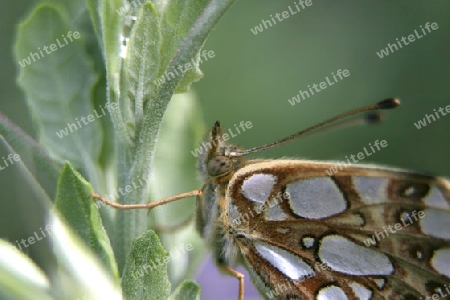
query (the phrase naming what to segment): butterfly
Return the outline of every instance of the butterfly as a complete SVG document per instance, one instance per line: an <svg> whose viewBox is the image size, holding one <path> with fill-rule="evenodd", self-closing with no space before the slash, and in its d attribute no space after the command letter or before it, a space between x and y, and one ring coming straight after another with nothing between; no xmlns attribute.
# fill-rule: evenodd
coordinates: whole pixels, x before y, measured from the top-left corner
<svg viewBox="0 0 450 300"><path fill-rule="evenodd" d="M441 299L450 294L450 182L443 178L373 165L348 165L338 170L336 163L306 160L278 159L272 160L262 159L246 160L244 156L288 142L360 112L394 108L400 104L399 100L391 98L372 105L344 113L278 141L247 150L226 143L222 137L223 132L219 122L215 123L208 138L210 149L199 158L199 168L205 182L201 190L196 190L146 204L132 204L124 205L112 202L96 194L93 197L111 206L122 209L151 208L187 197L196 196L196 228L212 250L215 261L220 269L239 280L239 300L244 300L244 275L232 269L239 264L244 265L262 296L268 299L406 299Z"/></svg>

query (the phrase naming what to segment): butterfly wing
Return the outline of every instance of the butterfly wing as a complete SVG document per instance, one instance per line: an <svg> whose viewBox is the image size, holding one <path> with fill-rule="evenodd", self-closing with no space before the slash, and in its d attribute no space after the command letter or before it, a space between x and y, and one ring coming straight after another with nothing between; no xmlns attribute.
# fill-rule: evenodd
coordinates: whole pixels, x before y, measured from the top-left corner
<svg viewBox="0 0 450 300"><path fill-rule="evenodd" d="M237 171L228 185L227 196L228 202L227 211L228 229L234 232L235 241L255 284L266 298L297 299L419 299L423 296L437 294L441 297L450 291L450 183L444 179L393 169L383 169L367 166L349 166L339 169L333 164L294 160L276 160L252 163Z"/></svg>

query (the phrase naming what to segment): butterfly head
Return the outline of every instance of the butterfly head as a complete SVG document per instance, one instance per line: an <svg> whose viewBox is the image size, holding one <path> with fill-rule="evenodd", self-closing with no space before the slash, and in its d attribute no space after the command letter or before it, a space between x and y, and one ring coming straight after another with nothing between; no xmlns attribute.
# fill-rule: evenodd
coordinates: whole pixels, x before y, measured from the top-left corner
<svg viewBox="0 0 450 300"><path fill-rule="evenodd" d="M244 157L234 157L229 154L240 150L240 148L234 145L227 144L224 138L225 136L219 122L216 121L207 139L202 145L209 150L203 154L199 161L199 168L204 179L209 179L214 181L214 183L219 183L228 181L235 172L244 165Z"/></svg>

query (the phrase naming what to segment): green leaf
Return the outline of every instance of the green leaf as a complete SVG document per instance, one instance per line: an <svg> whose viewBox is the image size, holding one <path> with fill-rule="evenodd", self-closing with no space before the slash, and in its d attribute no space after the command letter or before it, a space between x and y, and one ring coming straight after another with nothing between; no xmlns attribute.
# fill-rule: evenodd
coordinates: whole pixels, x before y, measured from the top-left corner
<svg viewBox="0 0 450 300"><path fill-rule="evenodd" d="M160 17L153 4L150 2L143 5L140 11L136 22L133 27L128 45L127 54L125 61L125 66L127 85L127 92L131 102L134 106L135 129L138 127L143 118L145 102L155 98L157 94L157 87L155 83L160 66L160 55L159 50L161 46Z"/></svg>
<svg viewBox="0 0 450 300"><path fill-rule="evenodd" d="M192 281L185 281L181 283L170 297L169 300L199 300L200 298L200 292L201 290L199 285Z"/></svg>
<svg viewBox="0 0 450 300"><path fill-rule="evenodd" d="M189 0L185 1L181 0L170 1L163 14L162 34L164 39L161 54L163 61L161 65L165 68L165 72L174 70L180 66L184 66L188 63L192 65L192 59L196 60L195 67L180 76L176 76L173 80L166 81L160 88L160 96L164 97L168 91L175 92L175 87L177 92L186 91L191 83L200 79L203 75L198 67L199 59L199 53L209 34L213 29L220 18L225 12L234 2L234 0Z"/></svg>
<svg viewBox="0 0 450 300"><path fill-rule="evenodd" d="M49 293L56 299L72 299L77 297L82 298L86 296L93 299L122 299L121 294L115 283L111 281L111 275L107 275L103 268L101 268L98 261L78 237L74 235L60 219L55 212L50 209L51 202L45 192L23 163L17 161L24 178L28 181L23 190L32 192L34 196L31 200L26 198L23 205L27 207L27 211L33 211L31 215L25 215L21 216L27 219L26 226L31 228L31 237L36 236L37 241L45 239L41 242L33 245L38 252L38 257L43 265L50 281ZM16 297L13 299L39 299L40 292L36 291L35 297ZM40 239L36 235L38 227L40 231ZM5 142L6 146L13 152L10 146ZM19 267L19 272L24 272L25 270ZM0 296L6 294L0 290ZM46 234L42 234L44 229ZM2 259L4 253L2 250Z"/></svg>
<svg viewBox="0 0 450 300"><path fill-rule="evenodd" d="M40 147L36 141L29 136L20 128L0 112L0 139L3 139L13 151L19 154L21 159L39 183L45 190L47 194L52 198L55 194L56 186L55 184L58 178L61 167L56 161L52 160L46 152Z"/></svg>
<svg viewBox="0 0 450 300"><path fill-rule="evenodd" d="M162 247L156 234L152 231L148 231L133 241L131 251L128 256L122 280L122 286L125 297L129 300L165 299L169 298L171 285L167 277L167 263L170 259L166 250Z"/></svg>
<svg viewBox="0 0 450 300"><path fill-rule="evenodd" d="M129 178L139 177L145 172L149 173L148 169L153 159L155 146L159 131L166 108L182 77L178 76L160 86L159 94L155 99L151 99L145 108L145 118L143 123L138 132L136 155ZM179 46L175 56L171 57L168 69L183 65L189 62L198 52L201 48L207 36L216 24L222 15L233 2L232 0L224 1L216 1L212 0L203 8L195 6L199 10L198 14L199 16L196 20L192 22L192 26L180 45Z"/></svg>
<svg viewBox="0 0 450 300"><path fill-rule="evenodd" d="M125 79L126 93L121 98L123 110L132 112L125 121L128 125L129 131L134 139L143 119L144 109L144 104L155 100L157 93L156 86L154 81L158 75L159 67L161 36L159 15L156 11L153 3L146 3L142 7L131 32L130 39L127 46L127 56L125 60ZM120 269L124 266L126 255L129 250L131 242L135 238L147 228L145 223L146 217L145 212L133 211L127 211L125 212L119 212L117 216L114 244ZM126 147L129 145L119 145L121 168L119 171L120 176L119 181L123 185L139 178L143 178L144 173L148 173L148 166L140 173L134 173L138 176L128 176L133 165L133 160L135 156L135 147ZM134 190L117 201L125 203L143 202L146 197L142 195L147 188L146 185L138 190ZM129 231L133 231L132 235Z"/></svg>
<svg viewBox="0 0 450 300"><path fill-rule="evenodd" d="M130 134L128 131L128 126L122 114L127 114L127 107L119 101L121 93L121 66L122 62L121 53L121 44L124 39L123 33L124 21L124 17L118 11L124 8L125 1L119 0L98 0L98 4L101 15L101 35L103 39L102 49L103 48L106 64L106 69L108 88L107 94L109 104L116 103L118 107L110 112L119 140L126 145L132 148L133 142Z"/></svg>
<svg viewBox="0 0 450 300"><path fill-rule="evenodd" d="M73 299L87 297L93 299L122 299L121 294L117 286L101 267L98 260L81 241L78 237L73 234L50 207L51 201L23 163L17 161L24 178L28 181L23 190L31 192L35 197L24 200L22 205L27 207L27 211L34 212L30 214L25 214L21 217L27 218L26 226L31 228L30 237L36 236L34 248L37 252L39 260L43 265L50 281L50 292L54 299ZM40 294L36 291L36 297L18 297L13 299L36 299ZM27 271L23 269L16 269L20 272ZM0 296L4 294L0 289ZM8 144L5 145L12 151Z"/></svg>
<svg viewBox="0 0 450 300"><path fill-rule="evenodd" d="M60 161L68 160L77 167L81 167L86 171L91 182L98 187L98 178L96 166L100 151L100 143L102 136L101 125L95 120L104 115L101 108L93 107L90 94L97 76L93 73L92 63L85 51L84 38L71 25L66 16L62 11L54 6L44 4L37 7L25 21L19 25L15 50L16 59L22 64L19 73L18 83L25 93L36 126L37 134L40 143L52 156ZM46 51L43 45L48 45ZM72 35L70 41L69 31Z"/></svg>
<svg viewBox="0 0 450 300"><path fill-rule="evenodd" d="M101 24L99 12L99 1L101 0L87 0L87 5L88 7L93 28L98 37L100 41L102 41L102 37Z"/></svg>
<svg viewBox="0 0 450 300"><path fill-rule="evenodd" d="M11 232L19 228L24 232L24 236L29 238L15 242L23 250L33 244L34 253L33 258L41 264L46 273L51 273L56 268L47 239L43 242L35 243L42 239L35 235L41 235L42 230L48 225L48 214L52 206L52 201L51 199L37 180L37 179L30 171L22 160L15 163L20 173L19 181L22 185L21 190L22 197L18 197L14 200L14 204L24 209L19 210L19 214L15 216L17 222L12 223L10 227ZM2 140L5 147L11 154L16 155L15 151L7 141ZM23 240L27 241L29 244L24 243Z"/></svg>
<svg viewBox="0 0 450 300"><path fill-rule="evenodd" d="M115 178L117 172L116 168L117 168L116 162L117 158L115 155L115 151L116 137L113 125L110 116L104 116L106 117L99 120L102 127L103 135L103 141L99 141L99 144L101 144L101 150L99 160L99 164L103 172L108 174L111 178ZM106 100L107 85L106 84L106 77L103 75L94 87L93 93L94 103L99 106L104 104ZM97 192L106 191L106 188L97 190Z"/></svg>
<svg viewBox="0 0 450 300"><path fill-rule="evenodd" d="M93 191L92 186L82 178L80 174L67 162L62 171L58 182L56 198L54 206L60 213L66 221L81 238L97 255L115 280L119 280L119 275L112 248L106 232L102 224L100 215L93 200L90 195Z"/></svg>
<svg viewBox="0 0 450 300"><path fill-rule="evenodd" d="M52 278L52 293L56 299L106 299L117 300L122 299L122 294L117 283L111 280L111 276L106 273L99 261L85 245L76 234L74 234L58 215L56 211L51 211L49 215L49 221L48 225L51 229L50 242L53 247L52 252L56 259L58 269L49 276Z"/></svg>
<svg viewBox="0 0 450 300"><path fill-rule="evenodd" d="M49 283L48 279L42 271L35 264L30 258L17 249L12 245L4 240L0 239L0 296L2 293L4 297L11 297L11 299L26 299L49 300L53 299L49 294Z"/></svg>
<svg viewBox="0 0 450 300"><path fill-rule="evenodd" d="M189 31L203 12L205 8L211 0L175 0L168 2L164 10L163 15L161 28L162 28L163 43L161 48L162 68L158 76L159 81L165 81L169 73L179 72L179 66L184 67L184 64L174 66L178 71L169 68L172 59L174 58L182 43ZM199 48L198 52L192 55L192 59L189 63L191 68L182 74L182 78L177 88L176 92L186 92L192 82L200 80L204 75L199 68Z"/></svg>

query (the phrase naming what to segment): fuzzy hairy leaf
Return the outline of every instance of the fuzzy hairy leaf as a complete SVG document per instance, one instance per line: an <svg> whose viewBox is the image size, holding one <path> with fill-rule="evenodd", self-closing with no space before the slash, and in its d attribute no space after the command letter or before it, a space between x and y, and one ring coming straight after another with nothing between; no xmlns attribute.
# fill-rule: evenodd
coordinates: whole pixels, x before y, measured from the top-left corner
<svg viewBox="0 0 450 300"><path fill-rule="evenodd" d="M39 183L45 190L47 194L51 197L55 196L56 184L61 167L57 162L50 158L48 154L38 145L38 143L24 132L16 125L0 112L0 138L11 147L13 151L19 154L21 159Z"/></svg>
<svg viewBox="0 0 450 300"><path fill-rule="evenodd" d="M190 281L183 281L177 288L170 297L169 300L200 300L200 289L199 285L194 282Z"/></svg>
<svg viewBox="0 0 450 300"><path fill-rule="evenodd" d="M188 69L186 64L174 65L170 66L171 62L177 54L182 43L189 31L194 25L211 1L209 0L175 0L168 3L164 10L162 21L162 29L163 43L161 49L161 54L162 62L161 64L164 68L160 70L159 81L164 80L164 74L166 74L166 79L169 72L176 72L171 67L180 70L179 67L182 66L186 71L182 74L182 78L177 88L176 92L186 92L189 88L190 84L201 79L204 76L199 67L199 56L200 48L187 64L191 67Z"/></svg>
<svg viewBox="0 0 450 300"><path fill-rule="evenodd" d="M171 284L168 280L167 273L167 264L170 258L166 250L162 247L156 234L152 231L148 231L133 241L131 251L128 256L127 261L122 280L122 286L125 297L129 300L166 299L169 297Z"/></svg>
<svg viewBox="0 0 450 300"><path fill-rule="evenodd" d="M160 55L159 50L161 46L161 41L160 18L159 14L152 3L147 3L142 6L136 22L132 30L127 50L127 56L125 60L125 69L127 77L127 92L132 104L134 104L134 109L135 127L139 127L140 122L143 118L144 110L144 103L150 99L154 99L157 94L157 87L154 81L158 75L158 71L160 67Z"/></svg>
<svg viewBox="0 0 450 300"><path fill-rule="evenodd" d="M127 108L119 101L121 93L121 66L122 62L121 53L121 44L124 38L123 34L124 18L122 14L118 13L124 6L124 1L120 0L97 0L101 17L101 30L102 46L106 63L106 71L108 91L107 92L108 102L117 104L118 108L111 111L111 115L117 136L121 142L129 146L133 146L133 143L126 120L123 115L127 115ZM96 12L91 10L91 14ZM95 20L96 16L91 18Z"/></svg>
<svg viewBox="0 0 450 300"><path fill-rule="evenodd" d="M54 206L60 213L65 220L71 227L91 249L95 252L111 275L116 280L120 279L112 248L108 237L104 228L96 205L90 195L93 191L92 186L82 178L80 174L68 163L66 163L61 173L58 183L55 203Z"/></svg>
<svg viewBox="0 0 450 300"><path fill-rule="evenodd" d="M49 213L49 225L51 229L50 241L52 246L53 253L56 258L58 266L57 272L52 275L53 282L52 293L56 295L55 299L101 299L122 300L122 294L117 283L111 280L111 276L107 275L104 268L80 239L63 221L54 210Z"/></svg>
<svg viewBox="0 0 450 300"><path fill-rule="evenodd" d="M16 162L27 184L23 187L34 195L33 202L28 199L20 200L34 213L30 215L21 216L27 219L27 224L31 225L32 234L27 238L28 246L33 243L33 247L39 249L43 260L46 273L50 282L48 292L52 295L52 299L65 299L82 298L86 296L98 299L122 299L121 294L117 287L101 266L98 261L81 241L62 221L55 211L51 210L51 201L40 186L36 179L29 171L22 161ZM35 290L33 297L24 297L23 299L44 299L39 291ZM11 293L15 294L19 291L10 291L6 286L5 290L0 289L0 296ZM11 261L11 257L5 256L3 251L4 260ZM14 153L11 147L5 142L10 151ZM41 278L38 285L42 286L43 282ZM3 283L1 284L9 285L8 281ZM25 272L22 267L19 272ZM21 284L22 289L21 293L25 292ZM21 296L13 299L22 299ZM30 239L35 237L34 242Z"/></svg>
<svg viewBox="0 0 450 300"><path fill-rule="evenodd" d="M98 177L95 166L100 152L100 145L97 141L101 140L102 131L99 122L95 122L94 109L98 110L101 108L94 108L90 98L90 94L96 78L92 68L92 63L84 49L84 38L71 25L65 14L59 8L46 4L37 7L25 21L19 25L18 33L15 48L15 55L21 65L18 83L25 93L36 127L39 143L55 158L60 161L69 160L74 166L83 168L87 173L90 180L96 183ZM48 45L46 51L43 45Z"/></svg>

